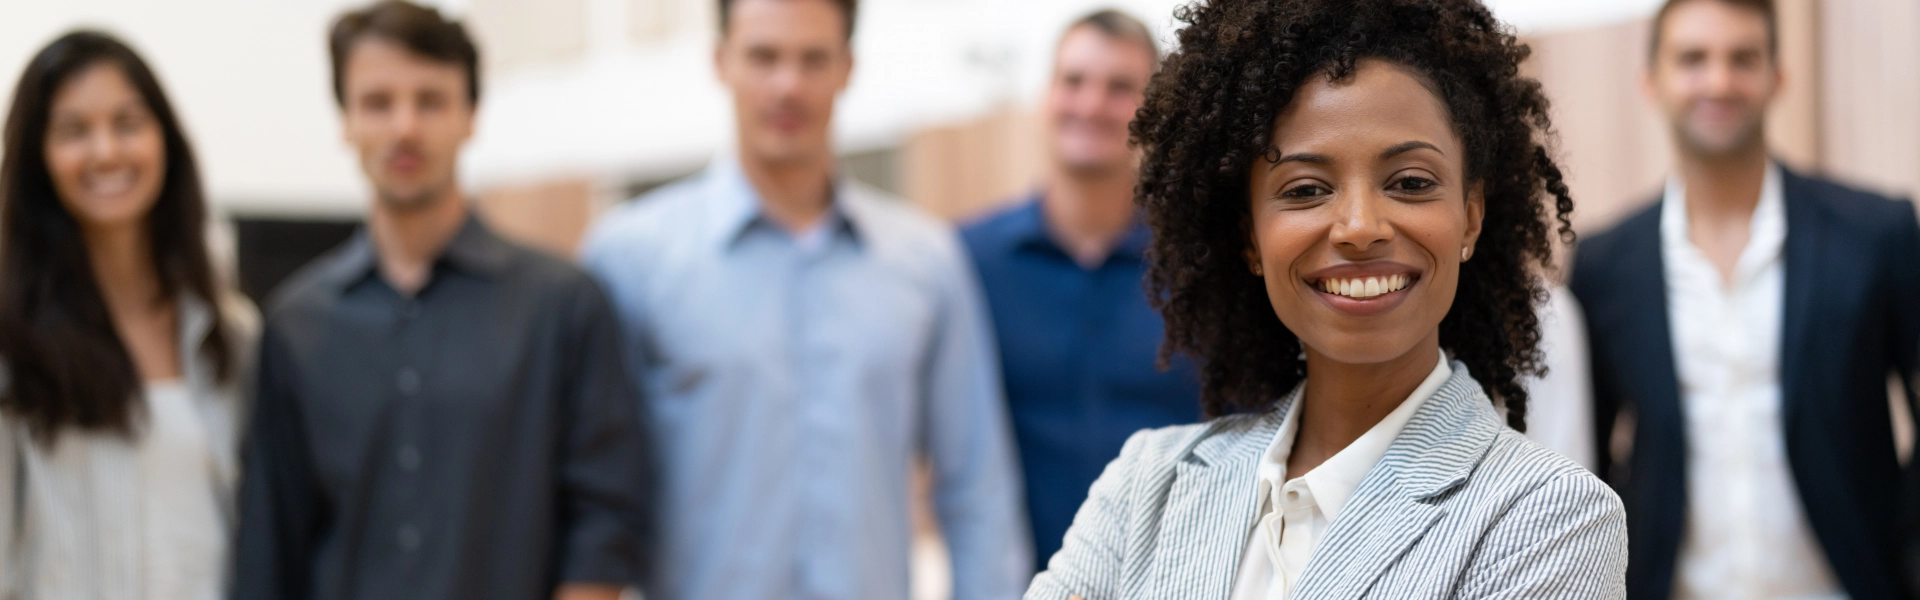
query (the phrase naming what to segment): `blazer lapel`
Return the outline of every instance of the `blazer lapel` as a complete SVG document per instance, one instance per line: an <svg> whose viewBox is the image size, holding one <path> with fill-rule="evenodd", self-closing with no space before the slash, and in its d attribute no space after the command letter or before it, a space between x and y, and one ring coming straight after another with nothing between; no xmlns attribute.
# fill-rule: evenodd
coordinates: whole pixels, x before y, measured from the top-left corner
<svg viewBox="0 0 1920 600"><path fill-rule="evenodd" d="M1362 526L1341 527L1336 522L1327 540L1316 551L1303 578L1292 594L1292 598L1307 599L1351 600L1362 597L1387 570L1445 514L1444 509L1405 496L1377 497L1371 501L1349 506L1349 510L1361 509L1359 514L1346 513L1341 515L1341 521L1366 523ZM1337 536L1344 533L1346 537L1338 557L1327 551Z"/></svg>
<svg viewBox="0 0 1920 600"><path fill-rule="evenodd" d="M1658 414L1657 419L1667 423L1683 423L1676 363L1674 359L1673 338L1666 284L1665 251L1660 231L1660 219L1653 219L1653 231L1646 233L1653 242L1636 248L1624 257L1622 271L1645 274L1621 281L1627 301L1619 305L1643 314L1642 318L1617 320L1632 329L1623 336L1623 347L1635 348L1641 370L1650 379L1646 388L1651 396L1636 398L1634 410Z"/></svg>
<svg viewBox="0 0 1920 600"><path fill-rule="evenodd" d="M1620 275L1610 281L1619 287L1617 301L1587 304L1590 328L1613 332L1596 338L1611 340L1595 348L1596 356L1595 387L1621 405L1604 406L1610 419L1616 409L1633 413L1633 452L1624 473L1616 470L1609 476L1629 508L1631 561L1628 578L1636 593L1667 594L1683 531L1686 502L1686 422L1677 372L1667 284L1663 226L1666 199L1660 198L1648 218L1623 223L1621 231L1633 233L1632 243L1625 246L1612 270ZM1599 365L1614 365L1608 372L1599 371ZM1609 440L1599 439L1602 449Z"/></svg>
<svg viewBox="0 0 1920 600"><path fill-rule="evenodd" d="M1504 425L1462 362L1454 362L1452 378L1418 409L1383 457L1356 489L1349 504L1332 524L1327 536L1317 547L1292 598L1346 600L1362 597L1447 512L1430 500L1465 482Z"/></svg>
<svg viewBox="0 0 1920 600"><path fill-rule="evenodd" d="M1596 356L1595 363L1619 364L1618 373L1595 373L1595 386L1621 390L1620 401L1631 405L1606 408L1631 410L1635 415L1635 466L1641 465L1641 450L1665 456L1681 456L1685 449L1684 418L1675 356L1668 292L1664 234L1665 198L1658 198L1649 219L1635 219L1622 225L1623 232L1631 231L1635 243L1624 245L1613 271L1622 275L1609 282L1619 287L1615 301L1588 305L1590 328L1608 328L1615 342L1594 350L1611 354L1608 361ZM1682 503L1678 495L1684 488L1684 481L1662 483L1655 487L1674 493L1674 505ZM1608 440L1597 440L1603 449Z"/></svg>
<svg viewBox="0 0 1920 600"><path fill-rule="evenodd" d="M1818 361L1790 360L1791 356L1805 351L1811 334L1810 320L1814 314L1815 290L1819 289L1821 236L1823 232L1813 199L1804 189L1806 181L1783 167L1780 173L1788 225L1784 250L1785 272L1782 339L1779 349L1783 356L1779 363L1781 371L1782 410L1790 423L1796 420L1791 417L1807 401L1799 385L1805 377L1803 371L1811 365L1820 365Z"/></svg>
<svg viewBox="0 0 1920 600"><path fill-rule="evenodd" d="M1144 598L1214 600L1229 597L1257 508L1258 462L1292 405L1291 396L1275 409L1257 417L1222 420L1214 431L1202 436L1174 469L1163 514L1155 540L1148 581L1156 582L1158 589L1148 590Z"/></svg>

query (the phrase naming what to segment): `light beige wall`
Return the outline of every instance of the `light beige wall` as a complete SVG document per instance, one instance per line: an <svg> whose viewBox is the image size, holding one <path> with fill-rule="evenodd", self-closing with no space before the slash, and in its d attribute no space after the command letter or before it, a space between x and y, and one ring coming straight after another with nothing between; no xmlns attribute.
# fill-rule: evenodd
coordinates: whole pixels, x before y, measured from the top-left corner
<svg viewBox="0 0 1920 600"><path fill-rule="evenodd" d="M594 213L596 185L589 178L563 178L544 182L510 186L500 186L481 192L476 203L481 217L506 238L564 257L572 257L580 240Z"/></svg>
<svg viewBox="0 0 1920 600"><path fill-rule="evenodd" d="M482 50L482 59L489 74L541 64L560 63L580 58L587 49L588 0L542 0L535 2L524 0L471 0L467 19Z"/></svg>
<svg viewBox="0 0 1920 600"><path fill-rule="evenodd" d="M1820 57L1824 52L1820 27L1820 8L1818 0L1776 0L1778 15L1779 57L1786 81L1769 116L1767 135L1770 146L1776 157L1793 167L1805 170L1818 170L1825 164L1820 132L1820 117L1822 113L1822 94Z"/></svg>
<svg viewBox="0 0 1920 600"><path fill-rule="evenodd" d="M612 48L660 43L675 37L698 35L712 27L714 8L713 0L469 0L465 12L479 41L489 74L498 74L522 69L578 64L594 51L595 41L610 32L604 41Z"/></svg>
<svg viewBox="0 0 1920 600"><path fill-rule="evenodd" d="M1565 31L1527 38L1535 55L1522 69L1540 80L1552 104L1553 121L1559 134L1558 155L1576 203L1574 222L1578 231L1585 233L1604 229L1646 203L1656 193L1672 157L1664 124L1639 90L1648 23L1640 22Z"/></svg>
<svg viewBox="0 0 1920 600"><path fill-rule="evenodd" d="M1822 165L1834 175L1881 192L1909 197L1920 191L1920 34L1920 4L1910 0L1845 0L1824 3L1821 8L1822 52L1819 77L1812 82L1822 90L1821 141L1827 151Z"/></svg>
<svg viewBox="0 0 1920 600"><path fill-rule="evenodd" d="M642 43L650 43L681 35L697 35L713 28L716 10L714 0L600 0L624 3L628 21L628 33L632 40Z"/></svg>
<svg viewBox="0 0 1920 600"><path fill-rule="evenodd" d="M915 203L939 215L953 219L964 219L1017 199L1032 191L1045 171L1046 159L1038 116L1031 110L1008 108L975 120L924 129L911 135L903 146L900 179L903 195Z"/></svg>

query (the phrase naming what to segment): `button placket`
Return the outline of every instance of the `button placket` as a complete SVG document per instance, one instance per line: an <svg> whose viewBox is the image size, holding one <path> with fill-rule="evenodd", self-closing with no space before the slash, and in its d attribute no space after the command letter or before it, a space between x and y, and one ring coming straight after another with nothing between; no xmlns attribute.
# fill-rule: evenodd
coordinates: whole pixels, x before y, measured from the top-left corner
<svg viewBox="0 0 1920 600"><path fill-rule="evenodd" d="M392 389L398 400L393 413L394 436L390 445L381 450L388 458L393 479L389 498L400 511L402 517L392 531L394 547L401 553L415 553L425 546L424 530L417 518L422 512L417 503L422 500L421 473L424 462L418 439L422 407L418 399L424 392L425 385L422 359L431 355L435 345L430 340L430 330L423 321L424 303L419 296L404 298L392 309L397 321L395 346L397 367L393 372Z"/></svg>

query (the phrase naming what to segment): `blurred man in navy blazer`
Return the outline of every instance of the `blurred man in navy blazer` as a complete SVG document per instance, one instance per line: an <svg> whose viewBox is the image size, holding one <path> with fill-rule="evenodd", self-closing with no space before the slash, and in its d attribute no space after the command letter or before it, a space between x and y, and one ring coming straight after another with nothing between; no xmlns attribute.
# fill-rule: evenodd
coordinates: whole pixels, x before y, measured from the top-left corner
<svg viewBox="0 0 1920 600"><path fill-rule="evenodd" d="M1627 503L1630 534L1630 598L1902 598L1904 581L1919 568L1909 556L1914 497L1904 496L1887 395L1888 374L1899 376L1911 407L1920 355L1920 227L1912 206L1795 173L1769 158L1764 139L1764 114L1785 81L1777 58L1776 16L1770 0L1668 0L1656 18L1644 88L1670 122L1677 159L1660 202L1580 245L1571 286L1587 311L1595 387L1596 439L1602 457L1623 414L1632 422L1630 457L1601 468Z"/></svg>

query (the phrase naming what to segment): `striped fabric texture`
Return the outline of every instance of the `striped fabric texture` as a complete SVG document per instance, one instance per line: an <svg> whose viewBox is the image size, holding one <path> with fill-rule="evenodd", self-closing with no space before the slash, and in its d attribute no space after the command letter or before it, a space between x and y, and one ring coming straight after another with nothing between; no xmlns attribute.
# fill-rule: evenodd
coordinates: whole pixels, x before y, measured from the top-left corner
<svg viewBox="0 0 1920 600"><path fill-rule="evenodd" d="M1627 545L1625 514L1617 494L1587 470L1509 430L1464 364L1455 361L1451 378L1416 414L1360 485L1313 555L1292 600L1379 598L1510 598L1549 599L1624 598ZM1059 551L1026 591L1026 600L1064 600L1073 594L1088 600L1219 600L1228 599L1257 508L1257 462L1301 392L1297 390L1270 411L1136 433L1093 485Z"/></svg>
<svg viewBox="0 0 1920 600"><path fill-rule="evenodd" d="M140 600L152 596L144 590L144 569L150 548L140 534L144 526L139 448L128 438L111 433L68 431L51 450L30 438L25 424L0 414L0 600ZM197 351L216 318L224 319L237 373L249 371L260 319L252 303L233 291L218 299L218 306L187 293L178 298L181 377L193 396L209 435L220 513L230 527L225 531L206 531L207 537L226 538L236 517L231 499L239 474L239 438L245 415L243 377L224 383L215 375L213 364ZM0 389L6 385L7 375L0 368Z"/></svg>

